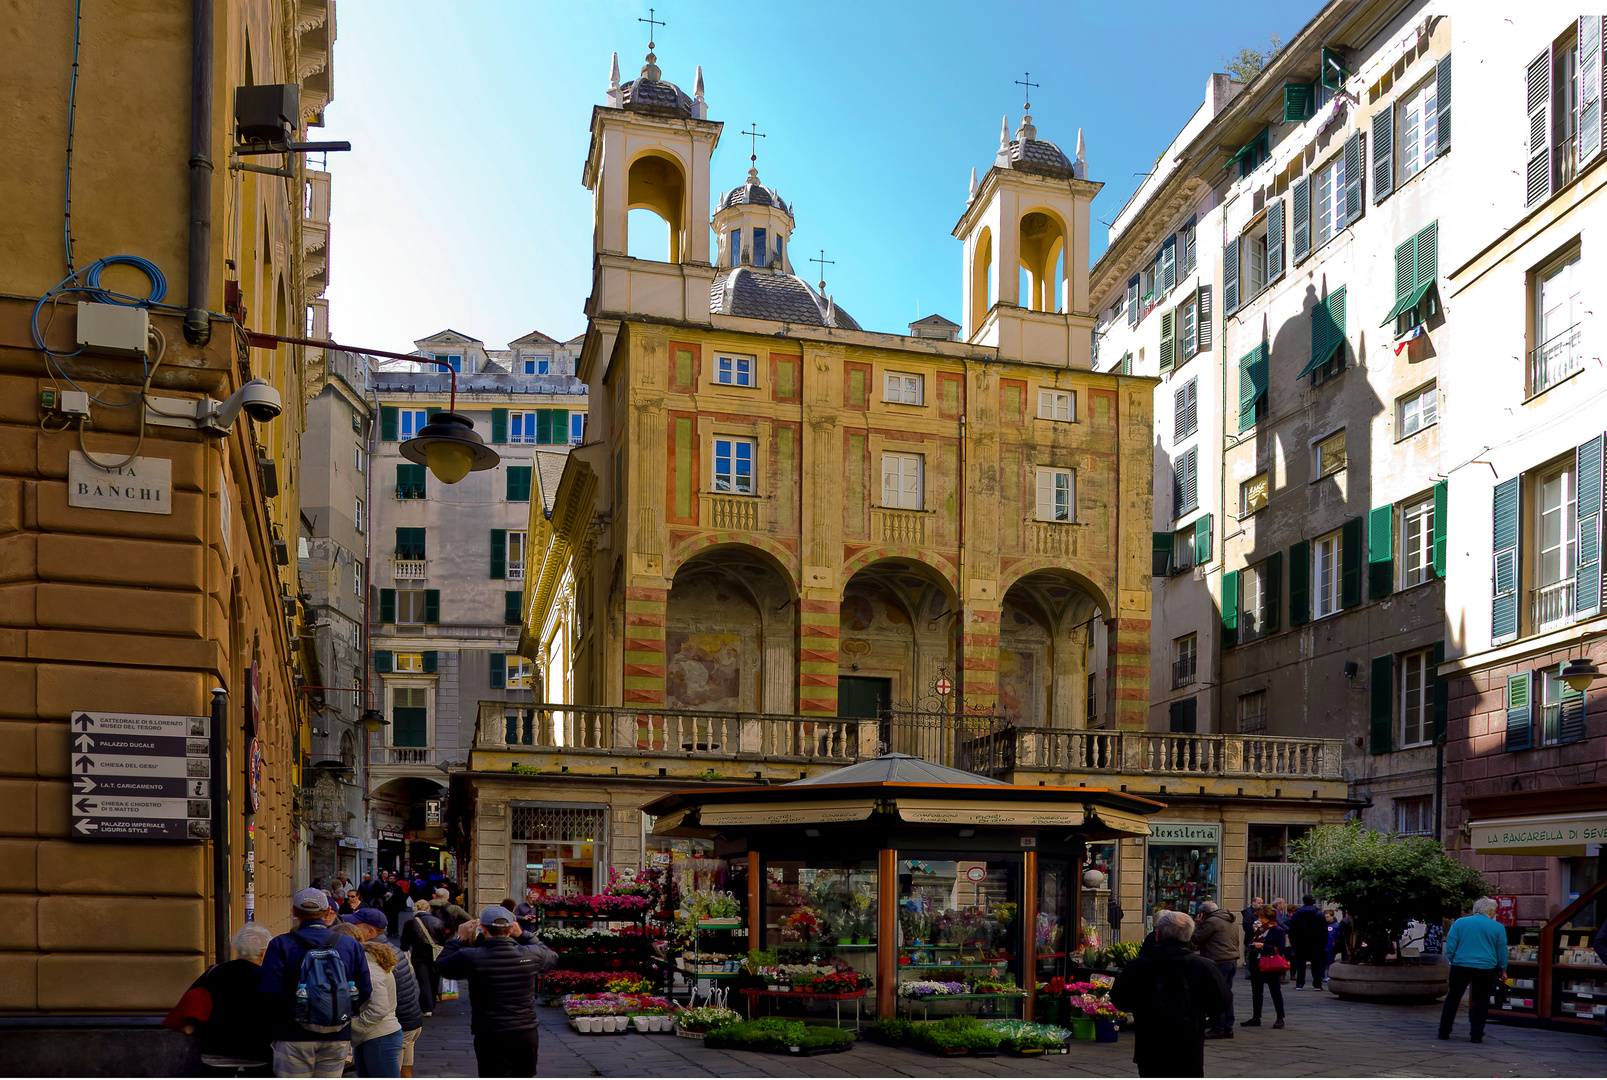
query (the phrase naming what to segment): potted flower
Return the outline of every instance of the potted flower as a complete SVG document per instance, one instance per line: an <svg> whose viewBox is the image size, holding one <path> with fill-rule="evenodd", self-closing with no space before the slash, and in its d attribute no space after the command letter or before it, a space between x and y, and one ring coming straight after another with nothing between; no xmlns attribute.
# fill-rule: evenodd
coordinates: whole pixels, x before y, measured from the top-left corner
<svg viewBox="0 0 1607 1080"><path fill-rule="evenodd" d="M709 1032L725 1025L739 1021L741 1017L732 1009L715 1007L699 1007L681 1010L676 1016L675 1033L682 1037L700 1039Z"/></svg>
<svg viewBox="0 0 1607 1080"><path fill-rule="evenodd" d="M1329 990L1343 998L1396 1001L1431 1000L1447 993L1450 972L1442 954L1415 960L1389 957L1411 920L1435 921L1459 915L1490 889L1481 874L1448 856L1438 842L1426 837L1407 838L1370 830L1356 823L1315 827L1296 842L1293 850L1310 891L1345 908L1353 922L1350 962L1333 964L1328 971Z"/></svg>

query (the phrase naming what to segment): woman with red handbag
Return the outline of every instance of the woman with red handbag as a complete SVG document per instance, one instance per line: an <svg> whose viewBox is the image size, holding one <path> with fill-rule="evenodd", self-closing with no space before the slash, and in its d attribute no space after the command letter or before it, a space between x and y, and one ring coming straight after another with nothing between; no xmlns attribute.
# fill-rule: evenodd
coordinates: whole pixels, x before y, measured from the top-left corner
<svg viewBox="0 0 1607 1080"><path fill-rule="evenodd" d="M1250 970L1253 1014L1250 1019L1242 1022L1241 1026L1260 1026L1263 1003L1263 986L1269 990L1277 1018L1271 1027L1280 1029L1284 1027L1284 1004L1280 985L1284 973L1290 969L1287 933L1278 921L1275 910L1270 905L1263 905L1255 909L1256 925L1248 931L1246 941L1247 959Z"/></svg>

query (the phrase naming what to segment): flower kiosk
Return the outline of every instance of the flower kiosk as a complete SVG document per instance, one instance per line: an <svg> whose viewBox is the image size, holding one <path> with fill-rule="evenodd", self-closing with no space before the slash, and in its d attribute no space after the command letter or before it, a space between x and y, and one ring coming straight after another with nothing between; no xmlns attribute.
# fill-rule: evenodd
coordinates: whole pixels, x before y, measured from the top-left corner
<svg viewBox="0 0 1607 1080"><path fill-rule="evenodd" d="M765 988L747 991L759 1012L797 1002L853 999L856 1013L924 1019L959 1013L1033 1018L1035 985L1073 974L1079 935L1080 882L1087 842L1148 835L1147 816L1165 808L1154 800L1100 788L1017 786L896 753L784 785L703 788L673 792L642 808L655 818L655 834L711 838L717 856L746 864L750 964L760 970Z"/></svg>

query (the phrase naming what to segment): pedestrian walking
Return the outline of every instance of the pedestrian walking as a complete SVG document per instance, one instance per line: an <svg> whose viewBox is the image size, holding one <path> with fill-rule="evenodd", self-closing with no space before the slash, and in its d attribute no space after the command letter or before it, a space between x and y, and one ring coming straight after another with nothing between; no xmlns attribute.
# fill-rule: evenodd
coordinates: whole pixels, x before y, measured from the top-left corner
<svg viewBox="0 0 1607 1080"><path fill-rule="evenodd" d="M259 989L270 1001L275 1020L273 1048L274 1075L281 1077L340 1077L351 1051L351 1019L371 995L372 986L363 949L357 941L333 933L324 920L328 914L327 899L321 890L306 887L292 896L292 908L299 928L271 939L263 956Z"/></svg>
<svg viewBox="0 0 1607 1080"><path fill-rule="evenodd" d="M1274 909L1276 920L1287 932L1290 924L1290 914L1287 909L1287 903L1284 898L1278 897L1273 900L1271 905Z"/></svg>
<svg viewBox="0 0 1607 1080"><path fill-rule="evenodd" d="M403 929L400 942L408 951L418 983L422 1016L432 1017L439 994L440 977L436 967L436 957L444 946L447 935L439 919L431 915L428 901L420 900L415 904L416 914Z"/></svg>
<svg viewBox="0 0 1607 1080"><path fill-rule="evenodd" d="M449 935L455 933L461 926L472 921L470 914L458 904L453 902L447 889L443 887L435 890L430 902L430 912L439 919Z"/></svg>
<svg viewBox="0 0 1607 1080"><path fill-rule="evenodd" d="M1324 911L1325 930L1324 965L1325 973L1331 969L1334 963L1339 945L1340 928L1335 914L1332 910Z"/></svg>
<svg viewBox="0 0 1607 1080"><path fill-rule="evenodd" d="M396 985L393 971L397 957L387 944L373 939L368 932L371 928L341 922L331 932L362 942L373 992L352 1021L353 1064L358 1077L399 1077L403 1036L396 1013Z"/></svg>
<svg viewBox="0 0 1607 1080"><path fill-rule="evenodd" d="M1279 1030L1285 1026L1285 1011L1281 988L1282 974L1289 969L1287 931L1278 923L1276 909L1268 905L1262 905L1256 912L1257 922L1246 943L1246 955L1250 973L1252 996L1252 1017L1239 1025L1247 1027L1261 1026L1264 991L1269 993L1276 1013L1276 1019L1272 1027Z"/></svg>
<svg viewBox="0 0 1607 1080"><path fill-rule="evenodd" d="M1124 967L1112 986L1109 997L1117 1008L1133 1013L1137 1022L1133 1060L1141 1077L1159 1076L1204 1077L1204 1041L1207 1029L1216 1022L1231 999L1218 965L1195 952L1190 943L1197 926L1185 912L1162 911L1155 918L1155 942Z"/></svg>
<svg viewBox="0 0 1607 1080"><path fill-rule="evenodd" d="M391 972L396 988L395 1014L402 1032L400 1059L401 1077L411 1077L415 1045L423 1026L420 983L408 952L397 940L384 937L387 921L382 912L372 909L364 909L359 912L344 916L342 920L359 930L365 943L371 940L381 941L390 947L398 958Z"/></svg>
<svg viewBox="0 0 1607 1080"><path fill-rule="evenodd" d="M164 1026L198 1037L203 1076L272 1076L272 1042L274 1022L270 1003L260 991L262 957L273 935L269 929L258 922L247 922L234 935L232 941L234 959L209 967L191 986L163 1022Z"/></svg>
<svg viewBox="0 0 1607 1080"><path fill-rule="evenodd" d="M1438 1039L1448 1040L1463 994L1472 987L1469 1017L1471 1042L1482 1043L1490 998L1498 980L1504 978L1507 961L1507 936L1505 928L1495 920L1497 902L1487 897L1475 901L1472 914L1458 919L1453 923L1445 942L1445 954L1450 965L1449 984L1439 1024Z"/></svg>
<svg viewBox="0 0 1607 1080"><path fill-rule="evenodd" d="M1213 1018L1205 1034L1204 1038L1234 1038L1234 1016L1232 984L1242 950L1243 927L1239 923L1236 915L1211 901L1204 901L1200 906L1200 914L1192 935L1192 944L1205 959L1215 964L1223 977L1226 996L1224 1009Z"/></svg>
<svg viewBox="0 0 1607 1080"><path fill-rule="evenodd" d="M436 964L441 974L452 979L467 978L471 996L471 1023L479 1074L483 1077L534 1077L540 1036L534 1002L537 975L555 966L557 956L530 934L522 934L511 911L497 905L482 911L479 922L465 922L443 948Z"/></svg>
<svg viewBox="0 0 1607 1080"><path fill-rule="evenodd" d="M1302 905L1291 915L1288 930L1289 941L1294 953L1294 989L1303 989L1307 968L1311 971L1314 989L1321 989L1325 974L1324 962L1327 944L1327 925L1321 910L1310 893L1302 897Z"/></svg>

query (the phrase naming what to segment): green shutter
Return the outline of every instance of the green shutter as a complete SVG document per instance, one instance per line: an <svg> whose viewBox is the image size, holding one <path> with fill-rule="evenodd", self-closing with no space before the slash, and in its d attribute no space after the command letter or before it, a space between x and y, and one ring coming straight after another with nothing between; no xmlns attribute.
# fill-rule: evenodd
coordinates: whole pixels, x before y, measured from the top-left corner
<svg viewBox="0 0 1607 1080"><path fill-rule="evenodd" d="M1341 528L1341 608L1349 608L1359 605L1362 600L1362 571L1365 518L1358 516L1346 521Z"/></svg>
<svg viewBox="0 0 1607 1080"><path fill-rule="evenodd" d="M426 416L427 424L432 423L437 415L444 411L441 407L435 406L430 406L426 408Z"/></svg>
<svg viewBox="0 0 1607 1080"><path fill-rule="evenodd" d="M1372 659L1370 680L1371 702L1371 717L1369 751L1373 754L1389 753L1392 749L1394 685L1394 658L1391 654Z"/></svg>
<svg viewBox="0 0 1607 1080"><path fill-rule="evenodd" d="M1173 548L1173 534L1169 532L1153 532L1152 537L1152 577L1164 577L1170 574L1172 562Z"/></svg>
<svg viewBox="0 0 1607 1080"><path fill-rule="evenodd" d="M1505 751L1511 752L1532 748L1533 740L1531 709L1531 688L1533 672L1523 672L1508 676L1507 685Z"/></svg>
<svg viewBox="0 0 1607 1080"><path fill-rule="evenodd" d="M1212 514L1206 514L1194 522L1195 536L1195 562L1196 566L1206 564L1211 561L1213 553L1212 526Z"/></svg>
<svg viewBox="0 0 1607 1080"><path fill-rule="evenodd" d="M509 410L505 408L492 408L491 439L493 444L502 444L507 442L508 414Z"/></svg>
<svg viewBox="0 0 1607 1080"><path fill-rule="evenodd" d="M1301 264L1311 251L1311 210L1310 177L1303 177L1294 184L1291 195L1292 243L1292 260L1295 265Z"/></svg>
<svg viewBox="0 0 1607 1080"><path fill-rule="evenodd" d="M1175 331L1176 321L1176 309L1169 309L1161 312L1160 325L1159 364L1161 372L1173 369L1176 349Z"/></svg>
<svg viewBox="0 0 1607 1080"><path fill-rule="evenodd" d="M1493 645L1515 640L1518 635L1518 569L1520 546L1518 523L1520 506L1519 478L1513 477L1494 488L1492 519L1493 584L1491 633Z"/></svg>
<svg viewBox="0 0 1607 1080"><path fill-rule="evenodd" d="M522 601L522 593L518 591L505 591L505 598L504 622L508 625L519 625L522 621L521 613Z"/></svg>
<svg viewBox="0 0 1607 1080"><path fill-rule="evenodd" d="M1559 679L1557 683L1559 694L1559 723L1558 734L1559 742L1564 743L1583 741L1586 736L1584 692L1573 689ZM1563 662L1558 666L1559 674L1567 662Z"/></svg>
<svg viewBox="0 0 1607 1080"><path fill-rule="evenodd" d="M554 409L552 413L552 423L551 427L552 443L565 446L569 440L569 410L563 409Z"/></svg>
<svg viewBox="0 0 1607 1080"><path fill-rule="evenodd" d="M1314 305L1311 311L1311 357L1297 378L1313 374L1337 354L1342 357L1345 340L1346 289L1342 286Z"/></svg>
<svg viewBox="0 0 1607 1080"><path fill-rule="evenodd" d="M436 589L425 590L425 616L424 620L426 624L440 624L440 591Z"/></svg>
<svg viewBox="0 0 1607 1080"><path fill-rule="evenodd" d="M1285 210L1284 200L1278 199L1269 206L1266 219L1267 225L1266 240L1267 244L1266 265L1266 279L1268 286L1283 277L1286 265L1284 254Z"/></svg>
<svg viewBox="0 0 1607 1080"><path fill-rule="evenodd" d="M1397 247L1395 255L1396 302L1381 326L1387 326L1401 315L1418 307L1430 290L1437 287L1437 222L1433 222Z"/></svg>
<svg viewBox="0 0 1607 1080"><path fill-rule="evenodd" d="M392 588L381 588L380 593L380 622L387 624L396 622L396 590Z"/></svg>
<svg viewBox="0 0 1607 1080"><path fill-rule="evenodd" d="M1237 645L1239 593L1239 571L1229 571L1222 575L1220 610L1220 618L1224 645Z"/></svg>
<svg viewBox="0 0 1607 1080"><path fill-rule="evenodd" d="M1223 293L1224 315L1232 315L1240 305L1240 238L1236 236L1225 245L1223 257Z"/></svg>
<svg viewBox="0 0 1607 1080"><path fill-rule="evenodd" d="M1575 580L1574 614L1577 619L1593 616L1600 612L1602 587L1600 536L1603 505L1603 436L1598 435L1576 449L1577 505L1577 566Z"/></svg>
<svg viewBox="0 0 1607 1080"><path fill-rule="evenodd" d="M1446 574L1446 519L1448 495L1448 481L1441 480L1434 485L1433 494L1433 568L1436 577L1443 579Z"/></svg>
<svg viewBox="0 0 1607 1080"><path fill-rule="evenodd" d="M1321 61L1320 82L1323 87L1333 90L1340 89L1347 71L1343 67L1341 54L1337 51L1323 46L1321 53Z"/></svg>
<svg viewBox="0 0 1607 1080"><path fill-rule="evenodd" d="M1262 628L1264 633L1276 632L1280 627L1282 578L1283 574L1283 551L1273 551L1263 563L1263 597Z"/></svg>
<svg viewBox="0 0 1607 1080"><path fill-rule="evenodd" d="M1289 83L1284 85L1284 122L1302 122L1310 116L1313 97L1313 88L1311 84Z"/></svg>
<svg viewBox="0 0 1607 1080"><path fill-rule="evenodd" d="M382 673L390 673L394 671L394 655L392 651L386 650L374 650L374 657L375 671Z"/></svg>
<svg viewBox="0 0 1607 1080"><path fill-rule="evenodd" d="M1445 641L1441 640L1435 643L1432 656L1434 666L1433 681L1433 733L1436 744L1446 738L1448 729L1448 680L1437 672L1445 657Z"/></svg>
<svg viewBox="0 0 1607 1080"><path fill-rule="evenodd" d="M422 659L422 667L423 673L429 674L438 672L438 653L434 650L426 650L421 653Z"/></svg>
<svg viewBox="0 0 1607 1080"><path fill-rule="evenodd" d="M552 410L546 409L538 409L535 414L536 418L536 426L535 439L536 443L545 445L552 443Z"/></svg>
<svg viewBox="0 0 1607 1080"><path fill-rule="evenodd" d="M495 529L491 531L490 544L490 578L494 580L501 580L506 578L506 529Z"/></svg>
<svg viewBox="0 0 1607 1080"><path fill-rule="evenodd" d="M1394 191L1394 107L1377 109L1371 117L1371 135L1370 146L1373 159L1372 181L1373 185L1373 202L1378 205ZM1351 175L1347 169L1347 189Z"/></svg>
<svg viewBox="0 0 1607 1080"><path fill-rule="evenodd" d="M398 406L381 406L381 440L393 442L398 439Z"/></svg>
<svg viewBox="0 0 1607 1080"><path fill-rule="evenodd" d="M1384 506L1373 509L1369 516L1368 535L1369 557L1369 593L1371 599L1381 599L1390 595L1393 589L1394 561L1394 546L1393 527L1395 511L1393 506Z"/></svg>
<svg viewBox="0 0 1607 1080"><path fill-rule="evenodd" d="M1240 359L1240 393L1238 430L1242 433L1253 428L1257 422L1260 403L1266 392L1267 364L1267 345L1263 342Z"/></svg>
<svg viewBox="0 0 1607 1080"><path fill-rule="evenodd" d="M506 689L506 655L501 653L490 653L489 658L489 688L494 689Z"/></svg>
<svg viewBox="0 0 1607 1080"><path fill-rule="evenodd" d="M1310 622L1310 576L1311 568L1310 541L1302 540L1290 545L1289 553L1289 626L1294 627Z"/></svg>
<svg viewBox="0 0 1607 1080"><path fill-rule="evenodd" d="M506 480L506 500L510 502L529 502L531 497L532 477L532 466L508 466Z"/></svg>

